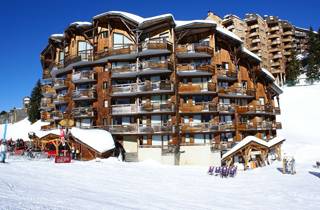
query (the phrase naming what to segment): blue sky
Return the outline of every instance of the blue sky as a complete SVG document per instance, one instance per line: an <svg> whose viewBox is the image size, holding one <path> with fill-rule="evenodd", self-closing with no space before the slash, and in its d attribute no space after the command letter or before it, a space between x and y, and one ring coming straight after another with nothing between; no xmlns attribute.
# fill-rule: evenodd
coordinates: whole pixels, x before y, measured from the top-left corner
<svg viewBox="0 0 320 210"><path fill-rule="evenodd" d="M320 25L319 11L320 7L320 0L306 0L302 1L286 0L232 0L228 1L214 0L199 0L195 1L189 0L163 0L159 1L151 0L147 1L143 0L92 0L88 1L76 0L54 0L50 1L38 0L31 0L27 1L19 0L5 0L0 2L1 29L0 33L0 37L2 41L2 48L0 51L0 68L1 72L0 83L0 110L8 110L14 107L21 107L23 97L29 95L36 82L41 76L40 53L46 45L48 38L50 34L63 32L67 25L72 22L80 20L90 20L93 16L106 11L113 10L119 10L131 12L144 17L152 16L167 13L172 13L176 19L205 19L208 9L221 16L231 13L243 17L245 13L250 13L255 12L263 15L267 14L279 16L282 19L286 19L298 26L308 28L312 25L317 31Z"/></svg>

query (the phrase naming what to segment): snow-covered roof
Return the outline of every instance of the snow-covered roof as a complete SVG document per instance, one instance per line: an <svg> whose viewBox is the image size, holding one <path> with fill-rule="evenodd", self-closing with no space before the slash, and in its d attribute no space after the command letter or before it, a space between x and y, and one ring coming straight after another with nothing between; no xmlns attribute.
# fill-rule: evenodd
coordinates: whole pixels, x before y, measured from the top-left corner
<svg viewBox="0 0 320 210"><path fill-rule="evenodd" d="M271 87L275 92L279 94L279 95L283 93L283 91L281 87L274 81L271 85Z"/></svg>
<svg viewBox="0 0 320 210"><path fill-rule="evenodd" d="M222 26L217 26L216 29L219 33L223 34L237 41L242 43L243 41L239 38L241 37L239 37L235 34L225 28L221 27Z"/></svg>
<svg viewBox="0 0 320 210"><path fill-rule="evenodd" d="M41 129L41 126L47 125L49 123L42 122L39 120L33 124L27 119L29 118L26 118L22 120L12 124L10 122L7 126L6 140L11 139L13 140L22 139L26 141L29 140L28 133L37 131ZM2 139L4 132L4 124L0 124L0 135Z"/></svg>
<svg viewBox="0 0 320 210"><path fill-rule="evenodd" d="M222 159L224 159L232 154L236 152L245 146L252 142L254 142L264 146L268 148L269 148L283 141L285 141L285 139L281 137L276 137L268 141L263 140L258 138L254 136L248 136L246 137L222 156Z"/></svg>
<svg viewBox="0 0 320 210"><path fill-rule="evenodd" d="M264 68L261 68L261 71L266 75L273 81L275 81L275 77L273 76L271 72Z"/></svg>
<svg viewBox="0 0 320 210"><path fill-rule="evenodd" d="M92 23L91 22L81 21L77 21L72 23L68 26L84 27L88 27L92 26Z"/></svg>
<svg viewBox="0 0 320 210"><path fill-rule="evenodd" d="M49 39L60 42L60 41L64 39L64 34L53 34L51 35L50 35Z"/></svg>
<svg viewBox="0 0 320 210"><path fill-rule="evenodd" d="M109 12L102 13L93 17L93 19L98 19L105 16L120 16L132 21L138 24L142 23L144 20L145 19L137 15L131 13L120 11L107 11Z"/></svg>
<svg viewBox="0 0 320 210"><path fill-rule="evenodd" d="M242 47L242 51L253 58L259 61L260 63L261 61L261 60L259 56L257 56L257 55L246 48L244 47Z"/></svg>
<svg viewBox="0 0 320 210"><path fill-rule="evenodd" d="M89 146L95 150L101 153L103 153L112 149L115 147L113 138L110 132L100 129L88 129L72 128L71 131L71 135L80 141Z"/></svg>
<svg viewBox="0 0 320 210"><path fill-rule="evenodd" d="M194 27L204 26L205 27L213 27L217 25L217 23L215 21L211 20L195 20L183 21L177 20L175 21L176 27L174 28L178 29Z"/></svg>

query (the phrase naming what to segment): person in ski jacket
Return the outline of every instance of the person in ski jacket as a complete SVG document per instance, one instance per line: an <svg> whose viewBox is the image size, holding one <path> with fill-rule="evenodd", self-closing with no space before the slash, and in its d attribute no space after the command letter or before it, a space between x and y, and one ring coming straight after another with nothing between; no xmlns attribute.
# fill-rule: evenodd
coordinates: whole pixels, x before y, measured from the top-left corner
<svg viewBox="0 0 320 210"><path fill-rule="evenodd" d="M1 160L0 161L3 163L5 163L6 155L7 147L6 146L6 142L4 141L2 141L0 147Z"/></svg>

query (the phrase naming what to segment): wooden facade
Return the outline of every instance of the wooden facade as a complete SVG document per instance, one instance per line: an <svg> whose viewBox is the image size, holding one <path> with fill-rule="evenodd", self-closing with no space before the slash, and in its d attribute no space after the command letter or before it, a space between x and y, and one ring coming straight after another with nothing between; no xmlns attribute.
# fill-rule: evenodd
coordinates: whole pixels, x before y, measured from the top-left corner
<svg viewBox="0 0 320 210"><path fill-rule="evenodd" d="M253 135L266 140L276 136L276 130L280 127L275 115L280 113L278 98L279 90L274 90L273 79L261 71L260 60L243 49L243 43L237 37L217 28L215 22L205 21L192 21L184 24L178 23L170 14L145 20L132 18L131 14L110 12L94 17L91 24L76 23L69 26L63 35L50 36L48 45L40 55L43 68L44 82L46 86L43 90L44 103L42 108L43 120L51 122L53 126L63 118L74 119L76 127L96 127L103 128L111 132L116 140L124 142L125 149L136 152L140 147L156 147L179 154L180 145L211 145L213 150L225 152L248 135ZM52 107L51 101L57 101ZM49 88L53 87L54 92Z"/></svg>

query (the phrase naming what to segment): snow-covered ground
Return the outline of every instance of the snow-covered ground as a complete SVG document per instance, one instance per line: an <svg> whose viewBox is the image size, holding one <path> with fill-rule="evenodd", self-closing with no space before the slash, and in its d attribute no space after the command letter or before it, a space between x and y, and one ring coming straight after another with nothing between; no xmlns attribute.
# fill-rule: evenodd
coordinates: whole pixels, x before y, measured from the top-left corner
<svg viewBox="0 0 320 210"><path fill-rule="evenodd" d="M206 174L207 168L186 166L181 167L160 165L152 161L137 163L122 163L115 159L85 162L76 162L69 164L55 164L50 160L26 160L9 158L9 164L0 164L0 209L241 209L245 210L256 209L291 209L320 209L320 170L312 167L316 160L320 160L320 142L316 132L319 127L320 112L318 110L319 105L320 85L284 88L284 93L281 98L282 117L283 129L280 134L287 138L283 148L288 155L294 155L297 163L297 175L283 175L279 170L282 164L278 162L266 167L244 172L239 172L235 178L224 179Z"/></svg>

